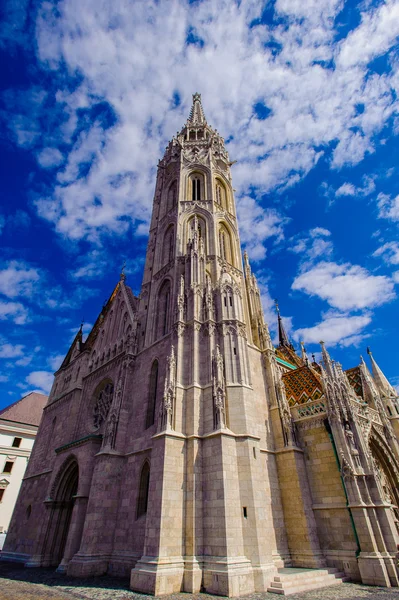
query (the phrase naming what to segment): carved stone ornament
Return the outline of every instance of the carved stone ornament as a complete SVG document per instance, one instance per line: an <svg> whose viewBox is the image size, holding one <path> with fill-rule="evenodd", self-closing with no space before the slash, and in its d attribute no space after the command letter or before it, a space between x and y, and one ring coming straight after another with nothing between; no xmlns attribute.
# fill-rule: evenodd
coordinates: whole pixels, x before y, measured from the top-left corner
<svg viewBox="0 0 399 600"><path fill-rule="evenodd" d="M213 369L213 381L212 386L213 390L214 412L214 430L222 429L226 427L225 400L226 393L225 389L224 368L224 363L222 354L221 354L219 346L217 344L214 354L212 363Z"/></svg>
<svg viewBox="0 0 399 600"><path fill-rule="evenodd" d="M106 419L112 402L114 389L113 384L109 382L105 386L99 393L94 407L93 420L94 428L99 429Z"/></svg>
<svg viewBox="0 0 399 600"><path fill-rule="evenodd" d="M159 425L159 431L167 431L173 429L173 413L176 391L176 360L174 348L172 344L171 353L167 360L167 366L163 399L160 406Z"/></svg>

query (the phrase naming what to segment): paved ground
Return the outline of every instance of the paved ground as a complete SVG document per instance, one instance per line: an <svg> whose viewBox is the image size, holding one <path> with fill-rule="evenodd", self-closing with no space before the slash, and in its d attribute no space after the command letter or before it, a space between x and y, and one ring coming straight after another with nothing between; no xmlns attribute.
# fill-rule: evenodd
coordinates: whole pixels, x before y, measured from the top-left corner
<svg viewBox="0 0 399 600"><path fill-rule="evenodd" d="M48 569L24 569L23 567L0 562L0 600L150 600L149 596L133 592L128 589L128 580L108 577L99 577L83 580L72 579ZM346 583L341 585L293 595L288 598L293 600L399 600L399 588L379 588ZM204 594L176 594L161 598L164 600L215 600L217 597ZM257 593L245 597L245 600L277 600L279 596L274 594L264 593Z"/></svg>

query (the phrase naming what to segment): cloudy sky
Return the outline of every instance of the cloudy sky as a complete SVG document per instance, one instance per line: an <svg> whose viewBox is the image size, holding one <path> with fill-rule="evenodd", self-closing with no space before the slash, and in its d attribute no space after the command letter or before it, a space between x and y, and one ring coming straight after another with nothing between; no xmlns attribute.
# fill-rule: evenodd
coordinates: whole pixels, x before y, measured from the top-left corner
<svg viewBox="0 0 399 600"><path fill-rule="evenodd" d="M357 364L367 345L394 384L399 384L398 350L399 218L399 72L398 68L399 2L324 0L195 0L112 0L2 0L0 28L0 102L1 238L0 289L0 407L34 389L48 391L53 375L83 318L87 332L116 283L124 259L129 284L139 292L157 164L167 143L187 118L193 92L200 91L208 122L224 135L232 161L241 238L262 286L265 312L272 331L276 330L272 299L277 298L293 343L305 340L308 351L318 352L321 338L346 369Z"/></svg>

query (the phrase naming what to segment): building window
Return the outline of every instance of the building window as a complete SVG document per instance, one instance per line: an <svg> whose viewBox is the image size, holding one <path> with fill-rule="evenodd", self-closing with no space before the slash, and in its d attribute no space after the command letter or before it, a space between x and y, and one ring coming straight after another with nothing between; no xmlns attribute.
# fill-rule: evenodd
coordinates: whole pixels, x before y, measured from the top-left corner
<svg viewBox="0 0 399 600"><path fill-rule="evenodd" d="M170 295L171 290L170 281L166 280L163 284L160 290L158 298L157 309L157 318L156 339L165 335L168 333L170 325Z"/></svg>
<svg viewBox="0 0 399 600"><path fill-rule="evenodd" d="M224 225L221 225L219 232L219 245L220 257L231 264L234 264L233 257L230 234Z"/></svg>
<svg viewBox="0 0 399 600"><path fill-rule="evenodd" d="M1 503L5 492L5 489L0 489L0 501Z"/></svg>
<svg viewBox="0 0 399 600"><path fill-rule="evenodd" d="M19 448L21 444L22 440L23 439L19 437L15 437L12 444L12 447Z"/></svg>
<svg viewBox="0 0 399 600"><path fill-rule="evenodd" d="M6 461L3 469L3 473L6 473L11 474L13 468L14 462L12 461Z"/></svg>
<svg viewBox="0 0 399 600"><path fill-rule="evenodd" d="M216 184L216 202L222 207L226 210L227 210L227 199L226 190L223 184L219 181L217 181Z"/></svg>
<svg viewBox="0 0 399 600"><path fill-rule="evenodd" d="M194 173L190 176L191 188L191 201L202 201L204 194L204 176L200 173Z"/></svg>
<svg viewBox="0 0 399 600"><path fill-rule="evenodd" d="M169 263L174 257L174 228L172 224L167 230L165 234L164 241L163 260L163 264Z"/></svg>
<svg viewBox="0 0 399 600"><path fill-rule="evenodd" d="M155 413L156 403L158 384L158 362L159 361L155 360L152 365L151 369L149 385L148 403L147 407L146 424L146 429L153 425L155 420Z"/></svg>
<svg viewBox="0 0 399 600"><path fill-rule="evenodd" d="M141 472L139 492L138 498L137 509L137 518L138 518L147 513L148 501L149 490L150 472L150 468L148 462L146 462L143 467Z"/></svg>
<svg viewBox="0 0 399 600"><path fill-rule="evenodd" d="M167 203L167 211L171 210L176 204L177 198L177 181L175 180L171 185L169 188L168 192Z"/></svg>

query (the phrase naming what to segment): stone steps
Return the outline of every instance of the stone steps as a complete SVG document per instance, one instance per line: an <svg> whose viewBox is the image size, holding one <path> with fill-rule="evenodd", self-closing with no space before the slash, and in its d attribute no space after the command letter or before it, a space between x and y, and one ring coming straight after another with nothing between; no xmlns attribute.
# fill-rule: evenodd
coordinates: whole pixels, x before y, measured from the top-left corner
<svg viewBox="0 0 399 600"><path fill-rule="evenodd" d="M288 595L292 594L340 584L347 580L344 574L333 568L320 569L284 568L278 570L277 574L274 578L267 590L269 592L284 595Z"/></svg>

